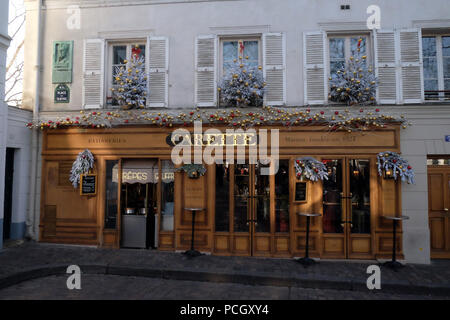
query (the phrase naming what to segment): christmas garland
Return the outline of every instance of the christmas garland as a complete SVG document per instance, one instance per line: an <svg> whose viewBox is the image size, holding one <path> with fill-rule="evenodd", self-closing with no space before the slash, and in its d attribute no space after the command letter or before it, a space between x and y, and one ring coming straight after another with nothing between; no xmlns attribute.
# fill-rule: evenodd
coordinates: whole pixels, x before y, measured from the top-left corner
<svg viewBox="0 0 450 320"><path fill-rule="evenodd" d="M93 168L94 164L94 157L92 153L87 149L78 154L78 155L72 166L71 172L69 180L71 181L74 188L77 188L79 183L80 183L80 176L89 172L89 170Z"/></svg>
<svg viewBox="0 0 450 320"><path fill-rule="evenodd" d="M175 170L179 172L182 171L183 171L187 173L189 178L194 179L198 178L206 173L206 169L204 165L202 164L185 164Z"/></svg>
<svg viewBox="0 0 450 320"><path fill-rule="evenodd" d="M320 180L324 181L324 179L328 180L328 174L326 166L321 162L311 157L301 157L303 158L296 159L294 164L297 178L305 178L309 180L314 182Z"/></svg>
<svg viewBox="0 0 450 320"><path fill-rule="evenodd" d="M383 173L390 172L392 176L396 181L399 175L402 181L406 181L408 184L415 183L414 179L415 175L414 171L407 161L398 154L394 152L388 151L380 152L377 156L378 173L381 177Z"/></svg>
<svg viewBox="0 0 450 320"><path fill-rule="evenodd" d="M170 127L174 125L187 126L193 125L193 121L200 121L211 124L227 125L235 128L240 127L244 128L265 125L302 126L309 125L322 126L330 131L345 131L349 132L362 131L384 128L391 124L399 124L405 129L410 123L406 120L404 115L400 115L393 113L384 113L378 108L372 109L332 110L330 107L312 109L308 107L304 108L293 107L287 108L279 108L264 106L253 111L238 109L204 109L196 108L190 111L168 110L161 111L131 110L92 111L88 112L83 110L78 113L73 113L69 116L56 116L52 114L40 114L40 119L26 124L28 128L52 129L73 127L78 128L108 128L126 125L150 125L162 127Z"/></svg>

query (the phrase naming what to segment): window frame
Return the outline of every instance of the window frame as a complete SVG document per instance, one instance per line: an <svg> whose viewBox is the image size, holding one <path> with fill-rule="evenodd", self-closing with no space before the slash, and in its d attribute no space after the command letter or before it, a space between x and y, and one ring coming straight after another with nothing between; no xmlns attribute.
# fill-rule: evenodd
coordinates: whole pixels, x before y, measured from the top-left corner
<svg viewBox="0 0 450 320"><path fill-rule="evenodd" d="M262 66L263 61L262 42L262 34L257 34L255 35L246 35L240 36L236 35L230 36L220 36L219 39L219 48L218 71L218 75L219 79L223 78L225 74L223 67L223 46L224 42L233 41L237 41L241 40L246 41L257 41L258 43L258 66Z"/></svg>
<svg viewBox="0 0 450 320"><path fill-rule="evenodd" d="M437 75L438 86L437 90L440 91L445 90L444 68L443 63L442 37L450 37L450 33L438 33L440 34L433 33L429 33L423 32L421 39L423 45L423 38L435 38L436 48ZM445 93L441 92L437 95L437 99L426 99L426 95L424 101L429 103L430 102L432 103L438 101L445 101L450 99L449 97L445 98ZM423 84L424 96L425 94L425 74L422 79ZM423 47L422 48L422 67L424 64Z"/></svg>
<svg viewBox="0 0 450 320"><path fill-rule="evenodd" d="M145 45L145 58L148 59L146 53L148 48L147 39L141 38L136 39L129 39L111 40L107 41L107 54L105 66L106 66L107 72L105 79L106 81L105 85L104 102L105 109L116 109L120 107L118 105L108 104L108 97L112 97L111 90L113 87L113 73L112 69L113 63L113 46L126 46L126 60L131 60L132 46L137 45ZM145 62L145 72L148 72L146 67L147 65L147 59ZM148 101L146 107L147 107L149 102Z"/></svg>
<svg viewBox="0 0 450 320"><path fill-rule="evenodd" d="M327 72L326 79L331 78L331 72L330 45L330 39L340 38L345 39L344 46L344 56L345 62L346 64L351 55L351 39L353 38L366 37L366 60L369 66L372 66L375 71L374 51L373 38L371 32L359 32L345 33L339 32L341 33L327 33L326 36L326 64L325 68ZM327 82L327 97L329 96L330 91L329 79ZM328 103L335 104L341 104L343 103L333 102L328 99Z"/></svg>

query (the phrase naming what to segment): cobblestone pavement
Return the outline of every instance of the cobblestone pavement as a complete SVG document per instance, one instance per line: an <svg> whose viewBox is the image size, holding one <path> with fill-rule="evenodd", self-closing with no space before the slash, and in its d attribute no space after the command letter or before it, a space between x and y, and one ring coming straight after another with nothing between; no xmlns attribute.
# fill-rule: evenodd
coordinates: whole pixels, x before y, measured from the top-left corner
<svg viewBox="0 0 450 320"><path fill-rule="evenodd" d="M238 284L218 283L172 280L108 275L82 275L80 290L69 290L66 286L67 276L57 275L28 281L0 290L0 300L17 299L40 299L44 300L51 299L62 299L137 300L151 299L170 300L194 300L198 299L209 300L285 300L333 300L338 299L361 300L393 300L400 299L404 300L445 299L442 297L436 297L413 295L383 293L382 289L375 292L363 292L323 289L311 289L265 286L255 286Z"/></svg>
<svg viewBox="0 0 450 320"><path fill-rule="evenodd" d="M31 242L27 242L0 250L0 288L2 288L2 279L8 279L15 275L39 269L45 270L54 266L60 266L59 274L65 273L65 268L73 264L81 266L85 277L92 277L98 281L109 281L111 275L151 276L152 279L142 278L138 282L148 281L155 284L170 280L153 279L163 277L167 279L196 280L199 274L204 276L202 280L221 282L220 277L231 284L210 283L204 282L198 284L199 287L217 286L218 289L248 284L274 286L268 292L275 297L284 294L295 299L306 298L310 296L327 297L323 290L314 290L320 288L326 289L359 290L348 293L348 297L364 298L366 294L373 294L366 288L367 266L379 263L375 261L321 261L315 266L304 268L292 259L259 258L253 257L231 257L204 255L191 260L179 253L151 250L119 249L121 250L81 246L55 245ZM382 267L382 287L391 292L421 295L428 291L419 288L445 289L445 296L450 290L450 260L438 260L429 265L417 265L409 264L397 272ZM25 286L42 281L38 279L33 281L23 282ZM21 285L15 281L11 291ZM40 277L57 274L44 272ZM300 281L301 285L292 285L292 281ZM255 290L258 295L261 287L255 286ZM287 286L292 286L290 293L286 293ZM101 274L104 276L96 278L93 273ZM269 282L259 281L262 279L273 279ZM91 266L91 272L82 266ZM47 281L57 281L50 276ZM294 287L315 288L307 290ZM127 270L133 270L138 272L127 273ZM113 285L110 292L116 292ZM126 287L128 283L119 281ZM178 290L174 290L173 295L177 294ZM334 291L329 291L332 297ZM285 285L279 281L285 281ZM70 293L62 293L63 296Z"/></svg>

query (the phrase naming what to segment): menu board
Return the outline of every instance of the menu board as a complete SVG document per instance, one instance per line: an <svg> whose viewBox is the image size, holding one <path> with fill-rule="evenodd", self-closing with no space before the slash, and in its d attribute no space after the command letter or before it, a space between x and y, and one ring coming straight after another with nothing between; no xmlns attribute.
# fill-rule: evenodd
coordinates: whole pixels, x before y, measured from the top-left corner
<svg viewBox="0 0 450 320"><path fill-rule="evenodd" d="M81 178L80 185L80 194L83 195L96 195L97 187L97 175L95 174L87 174L85 175L81 175L80 180Z"/></svg>
<svg viewBox="0 0 450 320"><path fill-rule="evenodd" d="M295 202L305 202L307 199L307 183L305 182L296 182L295 187Z"/></svg>

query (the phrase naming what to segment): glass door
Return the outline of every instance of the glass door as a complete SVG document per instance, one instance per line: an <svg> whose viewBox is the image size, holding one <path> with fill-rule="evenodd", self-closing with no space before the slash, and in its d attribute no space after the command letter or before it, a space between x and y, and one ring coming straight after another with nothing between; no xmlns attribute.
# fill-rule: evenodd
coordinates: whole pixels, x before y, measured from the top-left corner
<svg viewBox="0 0 450 320"><path fill-rule="evenodd" d="M346 158L345 157L333 159L322 159L328 171L329 179L323 181L323 216L322 220L323 236L323 256L331 258L370 258L372 250L371 241L371 208L370 204L371 194L371 177L372 171L370 159L362 159Z"/></svg>

